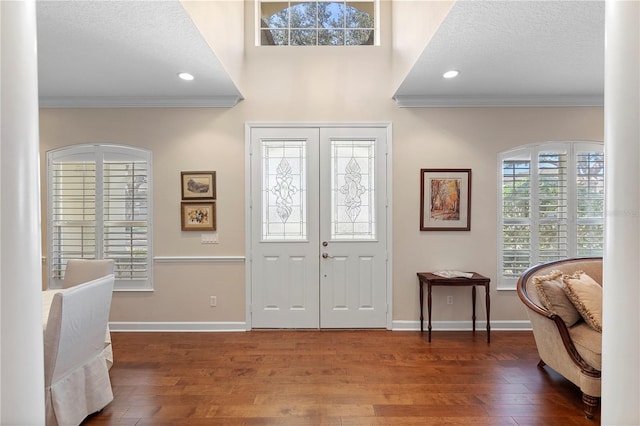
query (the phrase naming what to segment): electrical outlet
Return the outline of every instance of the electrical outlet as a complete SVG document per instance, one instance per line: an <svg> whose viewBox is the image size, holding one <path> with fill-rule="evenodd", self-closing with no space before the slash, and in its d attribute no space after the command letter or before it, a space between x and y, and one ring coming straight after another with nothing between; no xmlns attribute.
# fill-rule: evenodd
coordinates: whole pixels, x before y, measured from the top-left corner
<svg viewBox="0 0 640 426"><path fill-rule="evenodd" d="M217 297L215 296L210 296L210 307L216 307L217 305Z"/></svg>
<svg viewBox="0 0 640 426"><path fill-rule="evenodd" d="M447 296L447 303L448 305L452 305L453 303L453 296Z"/></svg>

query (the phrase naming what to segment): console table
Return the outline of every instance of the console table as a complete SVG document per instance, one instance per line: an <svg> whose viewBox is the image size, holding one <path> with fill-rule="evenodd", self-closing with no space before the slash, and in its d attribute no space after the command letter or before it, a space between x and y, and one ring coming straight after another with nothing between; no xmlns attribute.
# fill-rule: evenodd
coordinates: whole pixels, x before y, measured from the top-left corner
<svg viewBox="0 0 640 426"><path fill-rule="evenodd" d="M431 342L431 332L432 328L431 323L432 301L432 286L472 286L472 313L473 331L475 334L475 324L476 316L475 312L476 298L476 286L485 286L486 318L487 342L490 343L490 279L480 274L473 272L473 276L470 278L459 277L449 278L442 277L429 272L421 272L417 274L419 281L420 315L420 320L421 332L423 332L423 305L424 293L423 286L426 282L428 291L428 308L428 341Z"/></svg>

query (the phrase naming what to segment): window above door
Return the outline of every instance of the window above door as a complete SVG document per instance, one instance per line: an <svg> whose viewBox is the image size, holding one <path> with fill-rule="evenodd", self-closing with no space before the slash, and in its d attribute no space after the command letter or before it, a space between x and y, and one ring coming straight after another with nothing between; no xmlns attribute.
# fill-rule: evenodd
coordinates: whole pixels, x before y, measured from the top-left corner
<svg viewBox="0 0 640 426"><path fill-rule="evenodd" d="M265 46L342 46L377 45L376 40L378 23L376 18L377 4L378 0L334 0L298 1L256 0L257 30L256 45Z"/></svg>

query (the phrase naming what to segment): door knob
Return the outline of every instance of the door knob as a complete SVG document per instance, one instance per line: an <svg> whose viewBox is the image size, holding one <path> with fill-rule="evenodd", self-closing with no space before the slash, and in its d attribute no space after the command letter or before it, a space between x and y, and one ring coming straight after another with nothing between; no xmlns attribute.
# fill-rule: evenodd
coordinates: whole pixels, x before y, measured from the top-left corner
<svg viewBox="0 0 640 426"><path fill-rule="evenodd" d="M322 253L322 258L326 259L329 258L333 258L333 256L330 256L328 253L324 252L326 253Z"/></svg>

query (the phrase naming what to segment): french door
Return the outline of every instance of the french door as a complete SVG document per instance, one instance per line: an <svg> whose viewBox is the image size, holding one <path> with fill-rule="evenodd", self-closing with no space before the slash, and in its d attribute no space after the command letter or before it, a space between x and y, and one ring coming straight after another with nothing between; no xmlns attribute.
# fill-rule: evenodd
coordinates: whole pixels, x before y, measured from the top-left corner
<svg viewBox="0 0 640 426"><path fill-rule="evenodd" d="M250 205L250 283L251 327L256 328L384 328L387 324L388 287L387 282L387 126L374 127L250 127L251 200Z"/></svg>

